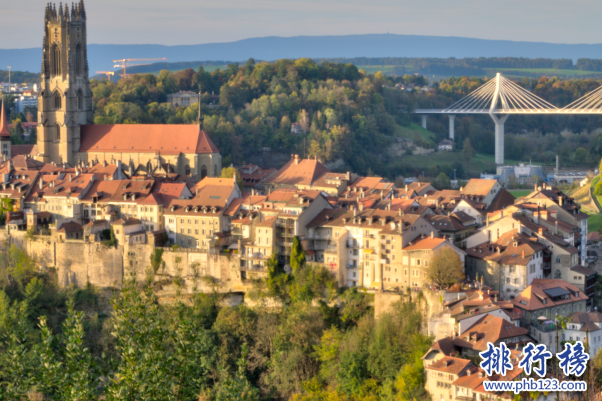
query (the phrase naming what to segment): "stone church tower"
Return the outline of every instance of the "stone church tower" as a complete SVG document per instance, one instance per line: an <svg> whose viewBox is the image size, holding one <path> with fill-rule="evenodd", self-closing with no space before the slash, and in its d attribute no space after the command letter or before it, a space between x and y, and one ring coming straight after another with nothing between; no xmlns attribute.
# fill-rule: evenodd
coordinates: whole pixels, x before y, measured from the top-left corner
<svg viewBox="0 0 602 401"><path fill-rule="evenodd" d="M41 89L38 95L38 161L48 162L76 164L81 143L80 126L86 124L93 124L92 93L89 84L89 75L87 57L86 15L83 0L72 5L71 9L61 3L57 11L56 5L50 4L46 6L41 75Z"/></svg>

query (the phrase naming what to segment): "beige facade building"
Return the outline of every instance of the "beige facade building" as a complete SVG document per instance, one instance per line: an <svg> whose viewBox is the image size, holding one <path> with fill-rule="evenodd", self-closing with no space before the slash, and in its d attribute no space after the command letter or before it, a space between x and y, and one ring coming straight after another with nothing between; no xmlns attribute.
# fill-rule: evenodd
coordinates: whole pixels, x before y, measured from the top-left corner
<svg viewBox="0 0 602 401"><path fill-rule="evenodd" d="M181 106L188 107L192 105L197 104L199 100L199 94L191 91L180 91L173 94L167 94L167 102L173 107L177 107Z"/></svg>
<svg viewBox="0 0 602 401"><path fill-rule="evenodd" d="M425 219L419 215L406 215L399 211L372 209L364 209L360 203L360 209L337 209L324 211L308 224L305 248L314 251L316 261L323 264L336 274L340 285L380 289L400 289L410 287L420 287L425 283L428 264L435 252L444 247L449 247L456 251L463 265L465 253L443 238L437 238L438 231Z"/></svg>

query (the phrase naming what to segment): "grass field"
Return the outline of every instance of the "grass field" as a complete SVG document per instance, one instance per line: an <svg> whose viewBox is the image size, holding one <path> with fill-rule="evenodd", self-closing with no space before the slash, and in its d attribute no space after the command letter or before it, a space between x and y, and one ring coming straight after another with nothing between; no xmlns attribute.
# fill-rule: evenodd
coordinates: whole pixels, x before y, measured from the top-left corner
<svg viewBox="0 0 602 401"><path fill-rule="evenodd" d="M598 214L594 215L590 215L588 219L588 232L599 231L602 227L602 215Z"/></svg>
<svg viewBox="0 0 602 401"><path fill-rule="evenodd" d="M516 198L523 197L521 196L526 196L532 192L532 190L509 190L510 193Z"/></svg>
<svg viewBox="0 0 602 401"><path fill-rule="evenodd" d="M437 136L432 132L423 128L419 124L412 123L410 127L406 127L398 125L396 133L400 137L408 139L415 140L419 138L432 142L435 145L437 141Z"/></svg>

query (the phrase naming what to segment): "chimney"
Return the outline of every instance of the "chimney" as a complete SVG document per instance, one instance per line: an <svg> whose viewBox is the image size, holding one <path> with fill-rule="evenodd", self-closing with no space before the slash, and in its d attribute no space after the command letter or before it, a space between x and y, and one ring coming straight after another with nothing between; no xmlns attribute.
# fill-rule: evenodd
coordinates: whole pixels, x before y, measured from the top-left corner
<svg viewBox="0 0 602 401"><path fill-rule="evenodd" d="M408 190L408 186L406 183L405 188L406 193Z"/></svg>
<svg viewBox="0 0 602 401"><path fill-rule="evenodd" d="M556 220L555 223L555 232L554 232L557 236L558 234L558 230L559 232L558 227L558 220Z"/></svg>
<svg viewBox="0 0 602 401"><path fill-rule="evenodd" d="M431 239L434 239L434 231L431 231L430 235L431 233Z"/></svg>
<svg viewBox="0 0 602 401"><path fill-rule="evenodd" d="M359 210L362 211L364 210L364 205L365 204L361 203L359 205Z"/></svg>
<svg viewBox="0 0 602 401"><path fill-rule="evenodd" d="M526 251L522 250L522 257L524 260L525 256L525 252Z"/></svg>
<svg viewBox="0 0 602 401"><path fill-rule="evenodd" d="M497 303L497 294L495 294L494 297L494 303Z"/></svg>
<svg viewBox="0 0 602 401"><path fill-rule="evenodd" d="M299 163L299 158L298 154L295 154L294 157L294 161L295 165L298 165Z"/></svg>
<svg viewBox="0 0 602 401"><path fill-rule="evenodd" d="M353 208L353 216L356 217L357 215L357 209L355 208Z"/></svg>
<svg viewBox="0 0 602 401"><path fill-rule="evenodd" d="M351 180L351 175L350 171L347 171L346 176L346 180L347 178L348 184Z"/></svg>
<svg viewBox="0 0 602 401"><path fill-rule="evenodd" d="M488 228L489 224L489 216L487 213L486 220L486 225Z"/></svg>
<svg viewBox="0 0 602 401"><path fill-rule="evenodd" d="M42 176L40 176L39 181L39 189L43 189L43 181Z"/></svg>
<svg viewBox="0 0 602 401"><path fill-rule="evenodd" d="M233 178L235 184L237 181L237 176L236 172L233 173Z"/></svg>
<svg viewBox="0 0 602 401"><path fill-rule="evenodd" d="M563 201L562 196L559 196L558 202L559 204L559 206L562 206L563 205Z"/></svg>
<svg viewBox="0 0 602 401"><path fill-rule="evenodd" d="M539 218L540 216L539 211L535 211L537 212L533 213L533 219L534 223L539 224Z"/></svg>
<svg viewBox="0 0 602 401"><path fill-rule="evenodd" d="M69 174L69 182L72 182L72 176L73 175Z"/></svg>

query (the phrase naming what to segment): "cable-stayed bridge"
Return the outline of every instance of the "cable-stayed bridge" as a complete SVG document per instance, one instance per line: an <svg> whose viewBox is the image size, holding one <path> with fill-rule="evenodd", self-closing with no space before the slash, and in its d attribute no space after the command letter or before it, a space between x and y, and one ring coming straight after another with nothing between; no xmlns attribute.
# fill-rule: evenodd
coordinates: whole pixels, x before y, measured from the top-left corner
<svg viewBox="0 0 602 401"><path fill-rule="evenodd" d="M542 99L498 73L497 76L445 109L417 109L413 112L422 115L422 125L426 130L427 115L446 114L449 118L449 133L450 139L454 140L454 124L455 116L459 114L488 114L493 119L495 126L495 164L504 164L504 123L510 115L541 115L564 114L571 115L602 114L602 87L595 90L576 100L563 108L559 108Z"/></svg>

